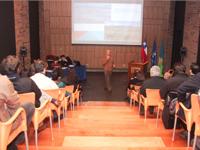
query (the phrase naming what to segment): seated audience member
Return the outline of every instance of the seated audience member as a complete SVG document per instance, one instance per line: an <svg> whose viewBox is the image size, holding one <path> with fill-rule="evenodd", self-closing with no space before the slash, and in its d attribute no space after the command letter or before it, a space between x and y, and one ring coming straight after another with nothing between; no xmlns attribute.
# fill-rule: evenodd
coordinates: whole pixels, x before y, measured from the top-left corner
<svg viewBox="0 0 200 150"><path fill-rule="evenodd" d="M75 72L75 69L74 68L70 68L67 76L65 76L61 77L60 82L58 84L59 87L63 87L67 85L74 85L76 88L76 86L78 82L78 78Z"/></svg>
<svg viewBox="0 0 200 150"><path fill-rule="evenodd" d="M146 89L159 89L164 85L165 81L161 76L160 78L160 70L159 66L152 66L150 70L150 79L145 80L142 85L140 89L140 94L142 94L145 98L146 96Z"/></svg>
<svg viewBox="0 0 200 150"><path fill-rule="evenodd" d="M160 70L159 66L152 66L150 70L150 79L145 80L142 85L140 89L140 94L144 96L145 98L146 96L146 89L159 89L164 85L165 81L161 76L160 78ZM144 111L144 107L142 106L140 110L141 110L140 114L142 115ZM150 110L151 113L153 113L153 107L151 107Z"/></svg>
<svg viewBox="0 0 200 150"><path fill-rule="evenodd" d="M170 69L168 71L164 73L164 79L166 80L171 78L172 76L173 78L174 70Z"/></svg>
<svg viewBox="0 0 200 150"><path fill-rule="evenodd" d="M190 66L190 71L189 69L190 75L191 76L192 76L200 72L200 68L198 64L194 63L193 62Z"/></svg>
<svg viewBox="0 0 200 150"><path fill-rule="evenodd" d="M58 78L59 72L60 68L59 70L60 66L57 64L58 58L56 56L52 55L48 55L46 58L47 66L46 72L46 76L47 76L53 80L57 80Z"/></svg>
<svg viewBox="0 0 200 150"><path fill-rule="evenodd" d="M70 57L68 56L66 57L65 55L61 55L59 61L57 62L59 62L61 67L68 67L68 66L73 64L73 63Z"/></svg>
<svg viewBox="0 0 200 150"><path fill-rule="evenodd" d="M47 55L46 58L47 66L48 64L47 70L53 70L54 69L54 65L55 59L56 59L54 55Z"/></svg>
<svg viewBox="0 0 200 150"><path fill-rule="evenodd" d="M162 86L160 90L160 94L161 98L165 100L167 97L168 93L172 91L176 91L177 87L183 82L187 79L187 76L185 72L186 71L186 67L182 64L175 64L174 69L174 76L171 78L167 80L166 81L163 86ZM171 97L172 99L175 97Z"/></svg>
<svg viewBox="0 0 200 150"><path fill-rule="evenodd" d="M183 103L186 107L187 108L191 108L190 94L191 95L193 93L197 93L200 88L200 73L196 73L198 74L192 76L185 81L181 84L180 85L177 89L178 95L178 101ZM181 118L185 119L185 117L183 113L181 111L179 114Z"/></svg>
<svg viewBox="0 0 200 150"><path fill-rule="evenodd" d="M35 106L36 108L40 107L40 100L39 100L41 96L41 92L39 88L37 86L34 81L27 77L20 77L20 64L19 60L16 56L8 55L2 62L3 67L4 65L5 71L5 75L7 75L9 79L13 82L15 90L20 94L20 93L24 93L33 92L35 93Z"/></svg>
<svg viewBox="0 0 200 150"><path fill-rule="evenodd" d="M183 103L186 108L190 109L191 107L191 102L190 97L192 93L198 93L198 91L200 88L200 73L196 73L198 74L192 76L185 81L181 84L180 85L177 89L178 95L178 101ZM183 109L180 107L179 106L178 115L182 120L185 120L185 117ZM191 139L193 138L194 134L194 127L193 125L190 135L191 133ZM184 136L186 138L187 133L186 132L182 132L182 136ZM182 125L186 131L186 129L185 125L183 122Z"/></svg>
<svg viewBox="0 0 200 150"><path fill-rule="evenodd" d="M32 81L33 79L37 85L40 89L48 90L49 89L58 89L58 87L56 83L52 80L46 76L45 77L45 73L47 65L47 64L41 60L38 60L34 61L34 69L36 73L32 76L31 77Z"/></svg>
<svg viewBox="0 0 200 150"><path fill-rule="evenodd" d="M9 77L0 74L0 113L0 120L1 122L5 122L9 120L14 114L19 107L23 107L25 109L27 117L27 124L28 128L31 122L32 118L32 117L34 113L35 109L34 105L30 103L25 103L21 105L20 106L19 97L14 89L14 87L12 83L8 78ZM22 133L18 135L14 141L9 144L8 149L9 150L16 150L17 148L17 146L16 145L24 141L24 133ZM19 118L17 119L16 119L13 125L11 130L13 131L14 130L18 127L21 122L21 119ZM0 66L0 73L2 72L2 68Z"/></svg>
<svg viewBox="0 0 200 150"><path fill-rule="evenodd" d="M135 71L133 75L128 84L128 89L130 89L130 91L133 87L133 85L136 85L141 86L143 82L145 79L145 78L144 74L140 71Z"/></svg>
<svg viewBox="0 0 200 150"><path fill-rule="evenodd" d="M50 77L45 76L45 72L47 65L46 63L41 60L35 60L32 66L34 66L31 68L35 70L32 71L36 73L30 78L36 83L37 87L38 86L42 93L42 96L40 98L40 102L42 103L48 99L49 99L53 100L51 102L55 104L56 106L58 105L56 100L54 99L42 90L57 89L59 88L55 82L49 78Z"/></svg>

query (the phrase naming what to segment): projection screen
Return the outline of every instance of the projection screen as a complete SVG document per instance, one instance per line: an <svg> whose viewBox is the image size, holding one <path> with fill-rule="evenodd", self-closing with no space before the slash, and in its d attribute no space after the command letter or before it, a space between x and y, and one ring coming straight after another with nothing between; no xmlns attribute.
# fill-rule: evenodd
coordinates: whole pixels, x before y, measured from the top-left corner
<svg viewBox="0 0 200 150"><path fill-rule="evenodd" d="M143 0L72 0L72 44L100 44L123 45L141 45L142 39L142 35L143 13Z"/></svg>

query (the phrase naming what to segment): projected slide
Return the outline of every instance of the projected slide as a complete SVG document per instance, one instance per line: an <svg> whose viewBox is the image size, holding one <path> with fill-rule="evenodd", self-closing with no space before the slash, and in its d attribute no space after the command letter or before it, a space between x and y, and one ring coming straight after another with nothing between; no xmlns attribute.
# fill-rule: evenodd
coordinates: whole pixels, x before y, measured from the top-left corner
<svg viewBox="0 0 200 150"><path fill-rule="evenodd" d="M142 32L143 10L143 0L72 0L72 44L101 44L124 45L141 45L142 39Z"/></svg>

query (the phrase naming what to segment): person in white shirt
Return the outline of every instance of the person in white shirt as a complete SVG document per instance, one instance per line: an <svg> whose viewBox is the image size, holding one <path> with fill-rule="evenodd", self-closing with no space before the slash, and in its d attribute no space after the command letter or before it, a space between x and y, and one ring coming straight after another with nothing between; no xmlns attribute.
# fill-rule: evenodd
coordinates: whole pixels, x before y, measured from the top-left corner
<svg viewBox="0 0 200 150"><path fill-rule="evenodd" d="M33 65L34 65L35 72L36 72L32 77L31 75L31 79L34 80L39 88L44 90L53 89L57 89L59 88L55 82L49 78L50 77L45 76L45 72L47 67L47 65L44 61L40 60L36 60Z"/></svg>
<svg viewBox="0 0 200 150"><path fill-rule="evenodd" d="M40 60L35 60L33 64L33 68L35 73L31 78L41 90L42 92L42 96L40 97L40 101L42 104L45 100L50 99L52 99L52 97L47 94L42 90L57 89L59 88L55 82L49 78L50 77L45 76L45 71L47 67L47 65L44 61Z"/></svg>

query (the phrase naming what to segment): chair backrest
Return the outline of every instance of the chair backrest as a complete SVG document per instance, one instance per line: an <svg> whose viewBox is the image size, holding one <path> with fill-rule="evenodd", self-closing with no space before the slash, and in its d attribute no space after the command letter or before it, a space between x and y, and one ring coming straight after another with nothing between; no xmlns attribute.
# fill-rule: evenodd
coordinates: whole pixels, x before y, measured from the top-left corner
<svg viewBox="0 0 200 150"><path fill-rule="evenodd" d="M74 85L68 85L64 87L65 90L70 93L73 93L74 89Z"/></svg>
<svg viewBox="0 0 200 150"><path fill-rule="evenodd" d="M192 112L192 118L194 119L192 119L194 122L198 120L198 118L200 115L200 107L199 103L200 105L199 100L199 96L196 94L192 94L191 97Z"/></svg>
<svg viewBox="0 0 200 150"><path fill-rule="evenodd" d="M159 89L146 89L146 96L148 105L155 106L157 106L161 101L161 99Z"/></svg>
<svg viewBox="0 0 200 150"><path fill-rule="evenodd" d="M5 150L7 149L7 145L11 143L16 137L17 136L23 131L26 131L27 130L26 117L26 113L24 109L20 107L15 113L8 121L4 122L0 122L0 148L1 150ZM13 124L20 115L21 122L17 128L12 131L12 126Z"/></svg>
<svg viewBox="0 0 200 150"><path fill-rule="evenodd" d="M20 103L24 103L29 102L35 105L35 93L31 92L30 93L26 93L18 94L19 95Z"/></svg>
<svg viewBox="0 0 200 150"><path fill-rule="evenodd" d="M46 93L55 99L60 100L61 99L61 95L64 94L62 92L63 88L58 88L60 89L54 89L44 90Z"/></svg>

